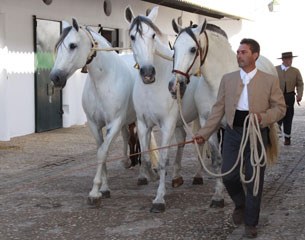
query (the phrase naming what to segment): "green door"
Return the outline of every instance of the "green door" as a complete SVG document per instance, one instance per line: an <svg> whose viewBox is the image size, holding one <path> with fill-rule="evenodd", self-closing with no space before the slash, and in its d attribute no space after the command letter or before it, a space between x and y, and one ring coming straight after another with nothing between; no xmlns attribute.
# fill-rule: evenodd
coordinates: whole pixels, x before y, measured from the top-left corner
<svg viewBox="0 0 305 240"><path fill-rule="evenodd" d="M54 88L49 78L49 74L54 62L54 47L60 35L61 24L60 22L41 19L34 17L34 40L35 62L35 132L42 132L63 127L62 126L62 91Z"/></svg>

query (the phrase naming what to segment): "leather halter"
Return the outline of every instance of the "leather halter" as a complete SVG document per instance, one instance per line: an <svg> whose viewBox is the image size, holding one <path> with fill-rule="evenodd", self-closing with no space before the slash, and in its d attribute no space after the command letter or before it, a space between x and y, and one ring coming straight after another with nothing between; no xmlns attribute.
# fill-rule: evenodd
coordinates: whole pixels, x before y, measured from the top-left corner
<svg viewBox="0 0 305 240"><path fill-rule="evenodd" d="M80 27L87 35L89 38L91 42L91 49L89 54L87 58L86 64L85 65L82 69L81 72L84 73L88 73L87 66L87 65L91 63L94 58L95 56L96 58L96 51L98 44L97 40L96 42L92 35L89 29L87 28L89 27L85 27L85 29L81 28L83 27Z"/></svg>
<svg viewBox="0 0 305 240"><path fill-rule="evenodd" d="M171 72L176 73L182 75L187 78L187 84L189 83L190 79L189 71L190 71L194 64L198 56L200 57L200 66L202 66L206 59L208 52L209 44L209 40L206 31L204 31L205 36L207 44L205 49L202 49L201 45L199 40L198 42L191 28L186 28L185 31L191 38L195 41L197 48L194 59L189 67L186 72L183 72L177 69L173 69L173 71ZM200 72L200 69L199 70Z"/></svg>

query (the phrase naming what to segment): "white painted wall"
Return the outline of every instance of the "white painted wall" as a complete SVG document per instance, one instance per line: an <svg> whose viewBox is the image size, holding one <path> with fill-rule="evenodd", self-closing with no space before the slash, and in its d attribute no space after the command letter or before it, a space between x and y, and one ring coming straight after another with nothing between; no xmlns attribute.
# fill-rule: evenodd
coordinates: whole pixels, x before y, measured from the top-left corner
<svg viewBox="0 0 305 240"><path fill-rule="evenodd" d="M51 5L45 5L42 0L0 0L0 141L7 141L14 137L29 134L35 131L34 73L33 32L33 22L32 17L34 14L38 18L63 21L64 20L71 22L72 17L76 18L81 24L92 25L96 25L100 24L104 27L116 28L120 28L120 46L129 46L128 31L128 24L125 22L124 13L125 8L130 5L136 15L141 14L145 14L146 10L155 5L137 0L112 0L112 15L106 16L103 9L104 0L54 0ZM68 81L63 93L63 127L69 127L76 124L84 124L86 120L81 104L81 97L86 75L76 72ZM173 34L171 26L171 19L176 18L181 15L181 11L176 10L164 7L160 7L157 25L162 27L161 30L165 33ZM198 19L197 15L189 13L182 13L186 24L191 19Z"/></svg>

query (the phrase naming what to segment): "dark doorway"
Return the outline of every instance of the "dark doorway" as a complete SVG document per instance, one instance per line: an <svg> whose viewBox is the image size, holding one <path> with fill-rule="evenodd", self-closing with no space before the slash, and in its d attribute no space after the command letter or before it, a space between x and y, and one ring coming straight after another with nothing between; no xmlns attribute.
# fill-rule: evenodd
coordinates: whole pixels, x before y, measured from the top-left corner
<svg viewBox="0 0 305 240"><path fill-rule="evenodd" d="M105 28L100 25L99 24L99 28L98 32L106 39L110 42L113 47L119 47L119 40L118 29L106 28Z"/></svg>
<svg viewBox="0 0 305 240"><path fill-rule="evenodd" d="M62 126L62 94L61 90L55 89L52 85L49 78L49 74L54 63L54 46L60 35L61 31L61 23L57 21L46 20L44 19L39 19L34 16L33 18L34 26L34 41L35 63L35 132L42 132L63 127Z"/></svg>

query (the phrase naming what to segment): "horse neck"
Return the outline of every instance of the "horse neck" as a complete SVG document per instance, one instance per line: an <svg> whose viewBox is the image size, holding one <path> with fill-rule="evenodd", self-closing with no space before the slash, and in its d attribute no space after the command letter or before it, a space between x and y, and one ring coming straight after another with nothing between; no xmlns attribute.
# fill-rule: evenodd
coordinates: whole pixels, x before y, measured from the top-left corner
<svg viewBox="0 0 305 240"><path fill-rule="evenodd" d="M173 56L173 52L172 51L167 44L167 40L165 36L161 38L158 37L156 40L155 45L154 61L154 65L158 74L162 73L162 77L164 73L166 77L167 76L170 75L172 70L173 64L174 63L170 60L168 59L171 58ZM170 77L166 80L170 81Z"/></svg>
<svg viewBox="0 0 305 240"><path fill-rule="evenodd" d="M117 53L114 51L97 51L96 53L96 57L94 57L92 61L88 66L88 71L93 80L97 81L100 80L104 80L103 76L108 75L109 72L114 72L113 67L115 66L119 66L120 63L121 65L121 60ZM93 33L94 39L94 40L98 42L98 48L111 48L105 39L101 36Z"/></svg>
<svg viewBox="0 0 305 240"><path fill-rule="evenodd" d="M236 55L233 51L229 42L226 38L219 34L211 31L207 31L208 38L209 44L208 53L204 63L201 67L201 71L205 80L213 90L214 92L218 92L219 85L223 75L225 74L239 69L237 64ZM204 34L201 34L200 39L201 44L206 46L206 39ZM205 46L200 46L203 47Z"/></svg>
<svg viewBox="0 0 305 240"><path fill-rule="evenodd" d="M157 54L164 58L168 60L173 58L173 54L175 52L171 49L169 47L166 43L165 40L164 40L157 38L156 37L155 44L155 48L157 52Z"/></svg>

